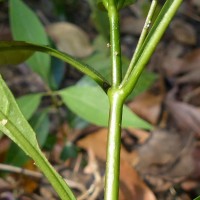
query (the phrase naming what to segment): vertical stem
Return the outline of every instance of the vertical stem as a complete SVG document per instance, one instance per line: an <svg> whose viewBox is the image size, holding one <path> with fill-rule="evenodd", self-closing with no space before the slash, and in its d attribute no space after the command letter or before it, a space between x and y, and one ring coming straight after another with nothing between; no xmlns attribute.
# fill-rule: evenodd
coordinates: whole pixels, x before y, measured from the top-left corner
<svg viewBox="0 0 200 200"><path fill-rule="evenodd" d="M110 26L110 39L112 64L112 86L117 87L121 82L122 75L121 74L121 52L120 39L119 20L119 14L117 9L115 5L112 5L115 3L110 3L110 5L108 11Z"/></svg>
<svg viewBox="0 0 200 200"><path fill-rule="evenodd" d="M150 7L147 17L145 21L145 23L141 34L137 45L133 56L129 65L129 67L124 78L124 80L127 80L131 72L132 71L136 61L138 57L138 53L145 40L147 35L150 28L151 23L154 13L156 9L157 4L157 0L153 0Z"/></svg>
<svg viewBox="0 0 200 200"><path fill-rule="evenodd" d="M105 186L105 194L104 199L107 200L116 200L118 199L119 187L119 179L120 159L120 155L121 135L121 125L122 115L123 103L124 101L122 97L123 96L120 90L116 90L111 88L108 92L108 94L110 102L110 113L108 138L107 147L107 156Z"/></svg>
<svg viewBox="0 0 200 200"><path fill-rule="evenodd" d="M112 80L111 87L108 92L109 102L110 100L109 129L107 147L107 156L105 186L105 195L104 200L117 200L119 191L119 179L120 157L121 133L121 122L122 116L123 100L121 90L117 89L121 82L122 77L121 60L120 34L119 25L119 13L117 9L116 2L113 0L108 0L108 13L110 25L110 38L111 48L112 70Z"/></svg>

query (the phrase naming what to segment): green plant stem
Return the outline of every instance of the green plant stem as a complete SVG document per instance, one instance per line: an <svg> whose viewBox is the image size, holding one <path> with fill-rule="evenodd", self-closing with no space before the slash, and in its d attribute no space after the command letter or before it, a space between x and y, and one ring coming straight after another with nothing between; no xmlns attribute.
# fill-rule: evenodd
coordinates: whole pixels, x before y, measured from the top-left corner
<svg viewBox="0 0 200 200"><path fill-rule="evenodd" d="M117 87L120 81L119 70L119 63L116 62L117 60L115 52L116 48L118 48L119 42L115 32L116 26L114 26L114 22L116 9L114 6L114 1L110 0L108 8L109 15L111 28L111 50L113 74L112 87L108 91L108 95L110 103L109 126L107 149L106 177L105 184L105 200L118 200L119 180L120 156L121 123L123 104L125 99L130 93L133 89L144 67L147 63L170 22L183 0L167 0L156 21L154 25L148 35L147 37L146 34L147 34L146 29L144 32L138 47L135 57L136 61L132 61L128 74L120 85L121 86ZM151 20L157 2L154 0L149 16Z"/></svg>
<svg viewBox="0 0 200 200"><path fill-rule="evenodd" d="M143 70L153 53L155 49L163 35L172 19L180 6L183 0L167 0L161 11L148 35L145 40L145 41L142 46L139 50L138 55L139 57L135 64L135 65L129 77L123 80L122 85L121 83L120 87L124 92L127 97L130 94L134 87L137 82L137 81Z"/></svg>
<svg viewBox="0 0 200 200"><path fill-rule="evenodd" d="M134 53L130 63L129 66L129 67L125 75L124 80L127 80L132 71L136 61L138 57L138 53L141 47L144 42L150 28L151 23L153 15L155 11L157 4L157 0L153 0L150 7L147 17L145 21L145 23L141 34L137 45Z"/></svg>
<svg viewBox="0 0 200 200"><path fill-rule="evenodd" d="M110 25L110 41L111 49L112 67L112 86L115 87L119 86L119 85L121 82L122 75L121 62L121 48L120 39L119 20L119 13L116 6L113 4L116 4L112 1L109 2L108 13Z"/></svg>
<svg viewBox="0 0 200 200"><path fill-rule="evenodd" d="M123 95L118 88L121 82L122 77L121 60L120 34L119 25L119 13L116 4L114 0L108 0L108 13L110 25L110 40L111 48L112 70L112 84L111 82L112 87L108 91L108 95L110 104L109 125L108 135L107 148L106 176L105 181L105 191L104 200L117 200L119 191L119 179L120 157L121 133L121 124L123 104L124 103L123 99Z"/></svg>
<svg viewBox="0 0 200 200"><path fill-rule="evenodd" d="M119 187L119 182L120 156L121 134L121 126L122 112L124 100L123 98L123 94L120 90L111 88L108 92L109 102L110 100L109 128L108 132L107 151L106 173L105 182L105 192L104 199L107 200L116 200L118 199Z"/></svg>

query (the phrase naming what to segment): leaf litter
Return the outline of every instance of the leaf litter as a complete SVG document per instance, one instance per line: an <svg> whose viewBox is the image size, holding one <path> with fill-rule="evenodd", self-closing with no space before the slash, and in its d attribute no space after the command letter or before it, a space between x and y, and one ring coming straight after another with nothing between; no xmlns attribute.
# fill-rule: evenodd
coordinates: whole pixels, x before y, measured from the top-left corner
<svg viewBox="0 0 200 200"><path fill-rule="evenodd" d="M199 104L200 93L199 78L200 72L199 67L200 59L200 55L198 33L200 33L200 28L195 25L199 18L199 5L198 1L193 0L184 3L180 14L183 18L177 17L173 22L150 62L148 68L159 74L160 78L151 89L128 102L129 107L140 116L156 127L150 132L144 130L130 129L123 129L122 134L121 161L120 192L120 200L138 199L139 200L154 200L177 199L189 200L196 196L199 185L200 175L199 171L200 161L200 145L199 141L200 127L200 115ZM99 127L92 127L81 130L75 130L68 128L63 130L57 129L57 136L56 145L52 152L45 152L50 160L57 164L57 168L63 175L69 179L70 186L77 191L77 195L83 199L103 199L103 184L106 155L106 145L107 129ZM10 199L14 198L23 199L41 199L46 198L53 199L57 199L56 195L45 180L36 181L36 189L25 193L19 189L20 184L23 188L23 182L16 182L20 178L12 173L5 179L0 179L0 197ZM132 48L136 43L141 24L144 17L142 12L138 12L140 7L132 8L127 8L127 13L122 22L123 41L129 41ZM65 141L75 143L81 149L78 154L78 158L70 158L63 162L60 158L61 150L65 145ZM52 37L58 48L64 51L68 52L68 50L62 49L63 40L77 40L68 38L65 34L65 29L66 23L60 28L58 28L58 35ZM87 52L79 49L74 51L75 57L82 57L90 55L93 51L92 47L89 41L89 35L84 33L87 38L86 46ZM137 20L138 26L135 30L129 29L128 25L128 21ZM5 156L5 151L0 153L1 161ZM141 1L135 6L140 6L145 1ZM79 54L79 50L85 53L84 55ZM5 140L0 139L0 146ZM93 187L99 184L96 191ZM29 166L25 166L30 169L36 171ZM14 195L18 189L18 196ZM24 175L21 179L26 179ZM31 184L31 181L25 184ZM3 120L3 124L7 123ZM5 148L9 148L7 144ZM91 191L90 196L88 191Z"/></svg>

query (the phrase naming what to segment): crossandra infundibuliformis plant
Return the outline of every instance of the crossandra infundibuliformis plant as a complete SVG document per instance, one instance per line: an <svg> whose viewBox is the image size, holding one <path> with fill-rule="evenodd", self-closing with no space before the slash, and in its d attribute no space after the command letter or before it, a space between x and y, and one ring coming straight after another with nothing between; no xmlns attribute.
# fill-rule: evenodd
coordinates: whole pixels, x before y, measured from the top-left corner
<svg viewBox="0 0 200 200"><path fill-rule="evenodd" d="M26 60L33 70L39 74L47 84L51 85L50 66L50 55L66 62L94 80L102 89L86 87L80 87L65 89L58 91L51 91L49 95L53 97L55 95L60 95L64 102L76 113L77 107L81 110L81 105L74 105L74 95L85 94L88 99L92 97L95 102L104 95L107 103L106 94L109 100L109 106L106 104L103 111L105 116L109 109L109 117L104 122L99 119L99 125L104 125L108 119L108 133L107 156L105 183L105 193L104 198L107 200L118 200L119 178L120 146L120 139L122 123L122 112L126 116L131 116L124 120L124 126L129 126L133 125L142 128L151 128L149 124L134 115L131 115L129 110L123 107L125 101L130 94L134 89L139 78L145 66L149 60L169 24L182 2L182 0L166 0L158 16L154 16L158 0L152 0L143 30L132 58L124 76L122 73L122 59L120 39L120 19L119 12L122 8L135 2L135 0L100 0L96 2L98 6L107 12L110 30L110 40L109 44L110 48L111 68L110 79L105 78L102 74L98 72L93 68L75 59L71 56L56 50L48 46L48 40L38 20L30 10L19 0L9 0L11 26L13 30L15 39L21 41L0 41L0 64L16 64ZM41 152L34 132L22 114L14 98L2 78L0 80L0 90L1 94L0 103L0 130L13 140L24 152L32 158L51 183L61 199L76 199L64 180L60 177ZM24 28L14 20L21 15L25 15L24 19L26 24L37 24L38 28L36 32L29 32L34 36L30 39L27 35L23 35L21 31ZM42 96L47 94L40 93L35 96L26 97L30 100L36 99L35 107L37 107ZM82 112L77 113L82 117L84 117L91 122L91 115L87 118ZM42 61L42 67L36 67L39 61ZM156 19L152 25L152 16ZM20 13L19 9L25 9ZM31 113L27 113L28 117L30 117ZM46 53L45 54L37 53L39 52ZM21 24L25 23L21 20ZM87 110L89 114L91 110ZM101 100L100 104L104 101Z"/></svg>

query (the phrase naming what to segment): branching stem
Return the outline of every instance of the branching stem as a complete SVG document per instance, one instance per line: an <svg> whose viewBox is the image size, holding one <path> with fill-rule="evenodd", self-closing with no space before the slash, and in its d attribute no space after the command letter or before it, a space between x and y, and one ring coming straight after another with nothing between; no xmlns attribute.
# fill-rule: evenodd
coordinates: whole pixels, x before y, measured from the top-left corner
<svg viewBox="0 0 200 200"><path fill-rule="evenodd" d="M112 0L108 1L108 13L110 22L111 34L111 39L110 37L111 45L112 69L112 85L107 94L109 98L110 103L109 124L108 132L107 153L106 173L105 188L105 200L118 200L119 182L120 156L121 133L122 113L124 101L133 89L145 66L149 60L170 22L183 0L167 0L149 33L148 32L148 27L145 27L144 29L137 48L125 77L121 84L121 57L119 35L119 17L117 11L116 5L116 1ZM149 12L148 18L145 26L148 26L149 22L150 21L154 12L157 1L153 0L151 8Z"/></svg>

